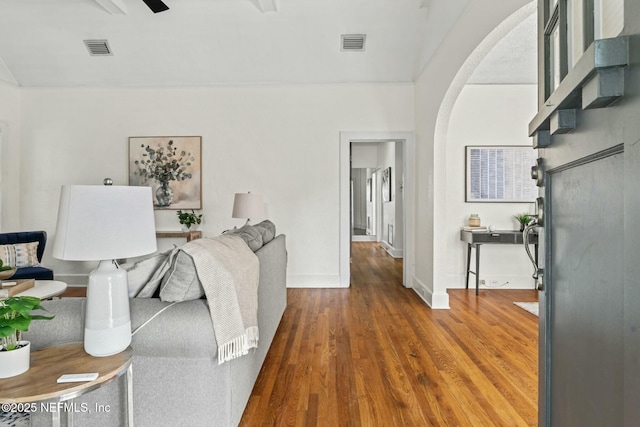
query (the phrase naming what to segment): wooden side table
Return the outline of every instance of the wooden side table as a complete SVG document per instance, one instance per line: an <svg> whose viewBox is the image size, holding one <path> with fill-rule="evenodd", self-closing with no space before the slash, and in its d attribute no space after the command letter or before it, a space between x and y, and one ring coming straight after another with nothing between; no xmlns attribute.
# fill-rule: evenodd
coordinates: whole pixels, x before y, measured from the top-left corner
<svg viewBox="0 0 640 427"><path fill-rule="evenodd" d="M11 412L14 408L10 405L15 403L15 411L19 410L22 403L44 402L38 408L47 408L45 402L50 402L53 426L60 427L60 406L56 403L70 400L101 387L124 374L126 381L125 393L127 426L133 426L132 347L118 354L106 357L94 357L85 353L82 342L46 348L32 352L30 369L23 374L10 378L0 380L0 403L4 412ZM71 383L56 383L57 379L63 374L86 373L97 372L99 377L94 381ZM67 426L73 426L73 410L66 411L67 421ZM88 408L94 411L98 412L101 408Z"/></svg>

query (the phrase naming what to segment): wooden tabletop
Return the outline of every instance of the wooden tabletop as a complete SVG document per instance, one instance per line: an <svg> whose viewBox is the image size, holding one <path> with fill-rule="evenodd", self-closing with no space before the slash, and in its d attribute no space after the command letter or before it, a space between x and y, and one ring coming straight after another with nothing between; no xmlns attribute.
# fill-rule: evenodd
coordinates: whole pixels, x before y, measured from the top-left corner
<svg viewBox="0 0 640 427"><path fill-rule="evenodd" d="M87 354L84 350L82 343L77 343L45 348L31 353L30 370L20 375L5 379L0 379L0 403L17 403L34 402L53 399L62 401L76 397L99 387L124 373L132 360L132 348L128 347L125 351L108 357L94 357ZM92 373L96 371L99 375L97 379L93 381L78 383L67 383L57 384L57 379L64 374Z"/></svg>
<svg viewBox="0 0 640 427"><path fill-rule="evenodd" d="M156 237L161 238L185 238L189 241L202 238L202 232L197 230L191 230L189 231L156 231Z"/></svg>
<svg viewBox="0 0 640 427"><path fill-rule="evenodd" d="M56 296L60 295L65 292L67 288L67 284L65 282L53 280L35 280L34 287L26 290L17 294L21 296L31 296L39 298L43 300Z"/></svg>

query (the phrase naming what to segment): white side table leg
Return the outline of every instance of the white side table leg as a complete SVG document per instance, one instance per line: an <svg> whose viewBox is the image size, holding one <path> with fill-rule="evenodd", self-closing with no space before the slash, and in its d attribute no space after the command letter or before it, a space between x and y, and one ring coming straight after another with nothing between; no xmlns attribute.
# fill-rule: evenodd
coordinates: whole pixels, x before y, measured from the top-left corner
<svg viewBox="0 0 640 427"><path fill-rule="evenodd" d="M74 423L74 415L73 411L74 407L73 400L70 400L71 405L70 405L69 409L65 411L66 413L67 423L67 427L73 427Z"/></svg>
<svg viewBox="0 0 640 427"><path fill-rule="evenodd" d="M133 395L133 381L132 364L130 364L125 373L126 387L126 404L127 426L132 427L134 426L134 422Z"/></svg>
<svg viewBox="0 0 640 427"><path fill-rule="evenodd" d="M55 409L57 410L52 411L51 415L52 417L52 426L55 427L60 427L60 411L59 413L60 408L59 407Z"/></svg>

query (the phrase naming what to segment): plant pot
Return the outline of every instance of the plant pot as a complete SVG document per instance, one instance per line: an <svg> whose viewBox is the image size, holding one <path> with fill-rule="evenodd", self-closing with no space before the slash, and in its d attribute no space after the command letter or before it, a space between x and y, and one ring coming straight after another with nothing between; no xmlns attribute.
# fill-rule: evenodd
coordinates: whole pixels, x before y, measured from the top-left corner
<svg viewBox="0 0 640 427"><path fill-rule="evenodd" d="M20 344L24 346L11 351L0 351L0 378L10 378L21 374L27 371L30 366L30 341L19 341Z"/></svg>
<svg viewBox="0 0 640 427"><path fill-rule="evenodd" d="M10 278L15 274L16 270L16 268L11 268L13 269L0 271L0 280L6 280Z"/></svg>

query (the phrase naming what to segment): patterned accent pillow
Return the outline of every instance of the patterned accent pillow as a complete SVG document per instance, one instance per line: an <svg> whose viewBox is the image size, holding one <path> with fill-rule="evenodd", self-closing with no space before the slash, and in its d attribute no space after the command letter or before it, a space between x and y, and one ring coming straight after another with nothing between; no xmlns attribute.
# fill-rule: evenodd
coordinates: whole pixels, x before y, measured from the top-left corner
<svg viewBox="0 0 640 427"><path fill-rule="evenodd" d="M0 245L0 257L5 265L19 268L24 267L32 267L39 266L37 255L37 251L39 242L31 242L29 243L25 243L4 245Z"/></svg>

